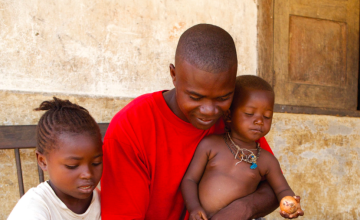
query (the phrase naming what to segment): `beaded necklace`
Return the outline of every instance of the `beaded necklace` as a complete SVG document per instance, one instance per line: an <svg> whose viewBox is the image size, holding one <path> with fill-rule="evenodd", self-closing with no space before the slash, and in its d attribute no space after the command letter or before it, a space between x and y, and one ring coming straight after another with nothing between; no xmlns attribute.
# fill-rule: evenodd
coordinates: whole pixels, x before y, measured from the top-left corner
<svg viewBox="0 0 360 220"><path fill-rule="evenodd" d="M223 135L223 137L225 142L231 152L235 157L235 159L237 159L240 161L235 164L242 163L240 162L244 161L251 164L250 169L255 169L257 166L256 162L260 155L261 147L260 149L259 143L256 143L256 149L249 149L241 148L237 145L234 142L231 137L229 132L228 132ZM257 155L256 155L250 150L257 150Z"/></svg>

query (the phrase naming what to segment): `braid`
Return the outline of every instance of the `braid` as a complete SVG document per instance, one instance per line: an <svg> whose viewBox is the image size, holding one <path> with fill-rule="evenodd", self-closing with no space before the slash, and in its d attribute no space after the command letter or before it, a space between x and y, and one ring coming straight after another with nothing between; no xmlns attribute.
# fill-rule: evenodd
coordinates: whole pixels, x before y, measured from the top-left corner
<svg viewBox="0 0 360 220"><path fill-rule="evenodd" d="M43 154L47 152L56 145L57 138L59 134L66 133L74 133L78 134L83 133L87 133L93 136L96 136L101 142L101 137L100 130L96 122L86 109L76 104L71 103L69 100L62 100L53 96L53 100L46 101L42 102L38 108L34 109L36 111L46 111L41 117L38 123L36 134L37 138L37 145L36 150Z"/></svg>

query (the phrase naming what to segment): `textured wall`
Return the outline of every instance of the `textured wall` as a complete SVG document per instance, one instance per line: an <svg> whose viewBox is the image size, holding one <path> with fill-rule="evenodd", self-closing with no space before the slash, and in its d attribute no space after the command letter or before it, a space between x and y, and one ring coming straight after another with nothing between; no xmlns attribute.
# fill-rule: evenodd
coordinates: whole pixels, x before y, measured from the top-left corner
<svg viewBox="0 0 360 220"><path fill-rule="evenodd" d="M360 139L360 118L326 116L285 114L275 113L272 128L270 132L266 137L273 149L275 154L279 160L285 176L294 192L302 197L302 206L304 209L306 217L303 219L332 219L336 220L343 219L360 219L360 181L359 177L360 173L360 163L359 159L360 149L359 145ZM266 219L282 219L277 210Z"/></svg>
<svg viewBox="0 0 360 220"><path fill-rule="evenodd" d="M41 92L74 94L99 95L109 97L135 97L143 93L172 87L168 71L169 63L173 62L175 50L178 38L183 31L197 23L211 23L223 27L234 37L239 55L239 73L256 74L256 34L257 9L254 0L196 1L189 0L179 1L145 0L141 1L110 0L105 2L100 0L89 1L85 0L73 1L40 1L36 0L18 1L0 0L0 52L0 90Z"/></svg>
<svg viewBox="0 0 360 220"><path fill-rule="evenodd" d="M43 112L37 112L32 110L37 107L45 100L51 100L53 96L64 99L67 99L84 107L88 110L98 123L103 122L110 122L111 118L124 106L132 99L126 98L98 97L94 97L75 95L65 95L53 93L54 94L46 93L41 94L39 93L28 93L8 91L0 91L0 125L18 125L37 124L40 117Z"/></svg>

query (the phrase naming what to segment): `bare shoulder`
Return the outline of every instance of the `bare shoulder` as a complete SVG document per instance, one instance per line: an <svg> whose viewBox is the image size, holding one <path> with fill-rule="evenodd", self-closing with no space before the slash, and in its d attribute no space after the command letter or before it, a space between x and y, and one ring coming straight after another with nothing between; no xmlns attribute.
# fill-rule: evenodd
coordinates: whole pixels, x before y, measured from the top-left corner
<svg viewBox="0 0 360 220"><path fill-rule="evenodd" d="M261 150L259 161L260 159L262 162L269 163L278 163L278 161L276 157L271 153L266 150L262 149Z"/></svg>
<svg viewBox="0 0 360 220"><path fill-rule="evenodd" d="M280 167L279 163L276 157L272 154L266 150L262 149L261 152L260 156L258 160L258 163L261 170L261 174L267 175L266 174L271 170L276 169Z"/></svg>
<svg viewBox="0 0 360 220"><path fill-rule="evenodd" d="M209 135L201 140L197 148L197 150L215 150L224 143L223 135Z"/></svg>

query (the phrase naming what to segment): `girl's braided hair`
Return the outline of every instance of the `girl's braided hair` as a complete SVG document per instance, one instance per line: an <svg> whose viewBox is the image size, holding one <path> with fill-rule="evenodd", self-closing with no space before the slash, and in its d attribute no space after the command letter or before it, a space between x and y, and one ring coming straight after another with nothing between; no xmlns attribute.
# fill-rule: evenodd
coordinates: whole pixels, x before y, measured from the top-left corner
<svg viewBox="0 0 360 220"><path fill-rule="evenodd" d="M53 96L53 100L43 101L38 108L34 109L36 111L46 111L41 117L38 123L36 131L37 143L36 150L42 154L46 153L50 150L55 147L56 142L59 135L65 133L71 133L75 134L86 133L91 136L97 138L101 143L101 135L99 127L97 123L86 109L76 104L71 103L69 100L64 100L54 97Z"/></svg>

